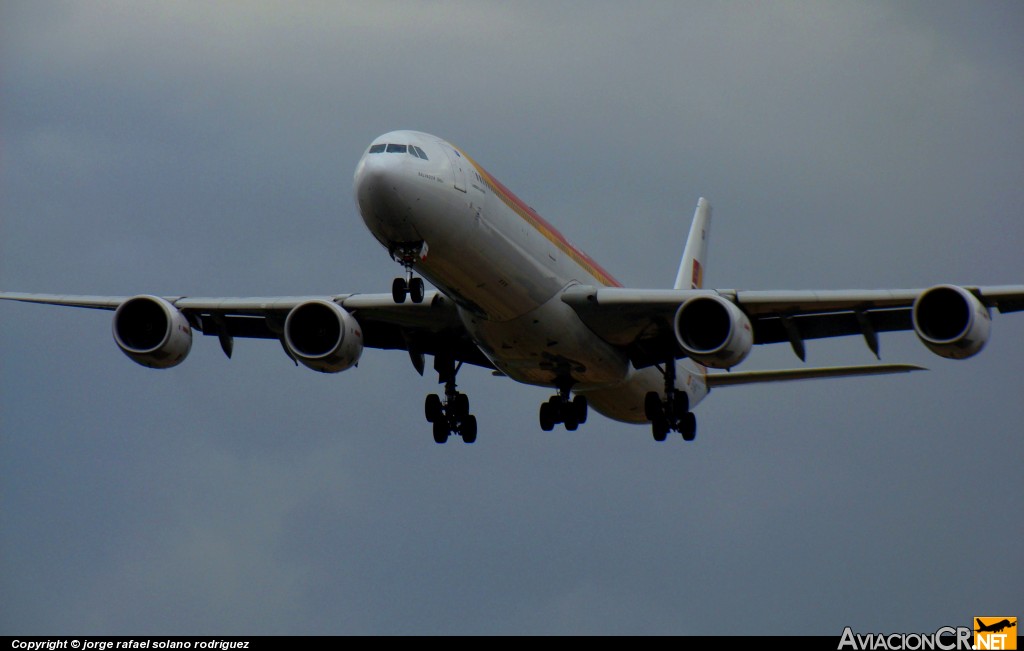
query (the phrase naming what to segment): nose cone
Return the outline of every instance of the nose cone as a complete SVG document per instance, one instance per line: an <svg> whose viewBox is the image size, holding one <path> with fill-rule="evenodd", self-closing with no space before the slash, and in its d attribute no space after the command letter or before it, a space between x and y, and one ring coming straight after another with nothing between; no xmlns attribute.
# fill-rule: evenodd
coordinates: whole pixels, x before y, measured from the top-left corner
<svg viewBox="0 0 1024 651"><path fill-rule="evenodd" d="M377 238L386 244L419 240L411 223L411 208L415 199L415 184L409 177L401 156L382 154L366 154L359 163L354 178L354 192L359 211L366 225Z"/></svg>

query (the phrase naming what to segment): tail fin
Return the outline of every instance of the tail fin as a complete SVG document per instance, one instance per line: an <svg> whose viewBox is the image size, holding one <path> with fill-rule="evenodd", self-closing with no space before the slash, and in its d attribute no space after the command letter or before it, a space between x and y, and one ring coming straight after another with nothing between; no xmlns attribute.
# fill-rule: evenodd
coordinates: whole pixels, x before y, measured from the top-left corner
<svg viewBox="0 0 1024 651"><path fill-rule="evenodd" d="M711 205L705 198L701 197L697 205L675 282L674 289L700 289L703 285L703 277L707 259L707 240L709 233L712 210Z"/></svg>

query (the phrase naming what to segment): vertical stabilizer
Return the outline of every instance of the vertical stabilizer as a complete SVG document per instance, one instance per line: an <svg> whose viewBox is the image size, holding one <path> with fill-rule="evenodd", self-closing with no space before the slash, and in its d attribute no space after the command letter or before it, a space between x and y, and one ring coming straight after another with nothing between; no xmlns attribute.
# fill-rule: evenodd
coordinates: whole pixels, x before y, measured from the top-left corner
<svg viewBox="0 0 1024 651"><path fill-rule="evenodd" d="M698 289L703 287L703 277L706 269L707 255L707 241L709 233L712 210L710 203L702 197L698 202L684 250L675 282L674 289Z"/></svg>

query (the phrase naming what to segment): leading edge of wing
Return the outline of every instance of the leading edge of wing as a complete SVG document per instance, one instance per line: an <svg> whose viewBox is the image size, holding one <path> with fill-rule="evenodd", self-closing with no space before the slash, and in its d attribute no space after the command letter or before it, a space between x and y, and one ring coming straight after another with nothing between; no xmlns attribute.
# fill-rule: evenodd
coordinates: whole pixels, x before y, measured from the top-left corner
<svg viewBox="0 0 1024 651"><path fill-rule="evenodd" d="M95 309L114 310L122 303L130 298L129 296L107 296L73 295L43 294L32 293L0 292L0 300L7 300L31 303Z"/></svg>
<svg viewBox="0 0 1024 651"><path fill-rule="evenodd" d="M824 367L803 369L795 369L763 371L734 372L709 374L705 377L708 388L760 383L831 378L865 376L915 372L928 370L924 367L906 364L879 364L873 365Z"/></svg>
<svg viewBox="0 0 1024 651"><path fill-rule="evenodd" d="M325 300L334 302L351 312L361 311L371 314L377 319L399 324L422 326L431 323L442 329L460 324L454 304L435 290L426 293L423 303L395 304L391 294L357 294L261 297L210 297L164 296L159 297L186 313L206 314L260 316L289 311L300 304L312 300ZM133 296L109 296L0 292L0 299L30 303L104 310L115 310Z"/></svg>
<svg viewBox="0 0 1024 651"><path fill-rule="evenodd" d="M261 297L237 298L211 298L172 296L162 296L161 298L182 310L218 312L226 314L264 314L271 311L288 310L305 301L324 298L337 302L347 296ZM104 310L115 310L123 303L134 296L106 296L0 292L0 299L30 303Z"/></svg>

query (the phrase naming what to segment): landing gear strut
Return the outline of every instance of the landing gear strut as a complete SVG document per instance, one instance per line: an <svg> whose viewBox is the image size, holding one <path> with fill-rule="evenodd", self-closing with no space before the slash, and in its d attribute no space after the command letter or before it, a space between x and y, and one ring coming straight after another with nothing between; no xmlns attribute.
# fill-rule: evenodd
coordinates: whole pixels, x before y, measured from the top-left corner
<svg viewBox="0 0 1024 651"><path fill-rule="evenodd" d="M664 372L665 380L665 397L663 401L657 392L649 392L645 397L645 415L651 423L653 438L659 442L665 441L670 431L680 432L685 441L694 441L696 434L696 419L694 415L689 409L689 397L686 392L677 390L675 386L675 362L671 360L666 363Z"/></svg>
<svg viewBox="0 0 1024 651"><path fill-rule="evenodd" d="M413 303L422 303L425 295L425 287L423 279L413 276L413 265L417 259L421 260L426 258L427 246L425 241L414 245L398 245L392 248L391 254L394 259L402 264L405 269L405 276L395 278L392 284L392 296L395 303L399 304L404 303L407 295L411 298Z"/></svg>
<svg viewBox="0 0 1024 651"><path fill-rule="evenodd" d="M433 436L436 443L441 444L445 443L451 435L460 435L465 443L475 443L477 436L477 421L475 416L469 413L469 400L467 395L456 390L455 376L462 363L456 367L452 361L435 359L435 367L445 384L444 400L436 394L430 394L426 396L424 408L427 421L433 424Z"/></svg>
<svg viewBox="0 0 1024 651"><path fill-rule="evenodd" d="M542 430L551 432L556 424L563 423L568 431L575 431L579 425L585 423L587 418L588 406L586 398L578 395L570 400L570 385L562 385L557 394L541 405L539 415L539 419Z"/></svg>

